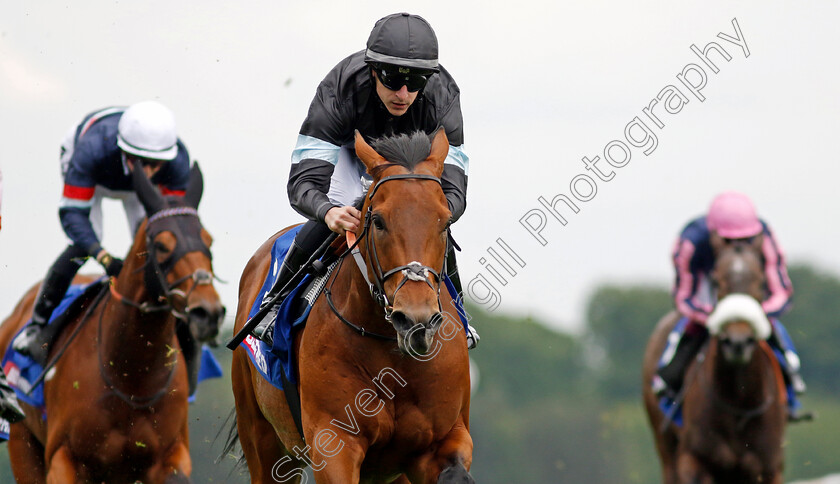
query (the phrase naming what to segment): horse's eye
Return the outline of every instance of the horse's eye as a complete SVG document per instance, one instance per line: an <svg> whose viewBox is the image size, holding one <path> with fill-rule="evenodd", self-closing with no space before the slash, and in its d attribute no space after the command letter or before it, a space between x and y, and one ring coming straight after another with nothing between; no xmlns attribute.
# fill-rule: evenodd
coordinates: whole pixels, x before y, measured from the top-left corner
<svg viewBox="0 0 840 484"><path fill-rule="evenodd" d="M372 219L373 224L376 229L379 230L385 230L385 226L384 222L380 216L378 215L374 215Z"/></svg>
<svg viewBox="0 0 840 484"><path fill-rule="evenodd" d="M160 242L154 242L154 246L156 251L163 253L167 253L171 252L169 248L162 243Z"/></svg>

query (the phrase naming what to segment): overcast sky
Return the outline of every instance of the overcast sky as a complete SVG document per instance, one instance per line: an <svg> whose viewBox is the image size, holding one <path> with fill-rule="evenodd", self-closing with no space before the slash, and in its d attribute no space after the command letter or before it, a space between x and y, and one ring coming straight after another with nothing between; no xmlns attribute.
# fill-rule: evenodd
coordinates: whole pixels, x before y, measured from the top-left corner
<svg viewBox="0 0 840 484"><path fill-rule="evenodd" d="M217 287L231 315L236 304L238 280L248 258L264 240L280 228L303 221L289 206L285 189L292 148L318 82L341 58L363 48L374 21L403 9L426 17L438 34L441 60L461 87L467 151L471 159L467 213L452 229L463 250L459 259L465 283L479 277L493 284L500 300L496 311L537 317L560 329L579 329L586 297L602 282L671 284L670 252L675 236L687 219L702 214L715 193L733 188L748 193L776 232L791 261L806 261L840 275L837 133L840 126L838 3L712 2L581 2L493 1L285 2L169 1L4 2L0 8L0 163L4 176L3 230L0 234L0 315L7 316L26 289L41 278L66 244L56 213L62 188L57 155L64 131L94 109L155 98L174 110L182 139L205 173L205 194L199 213L212 236L216 274L230 282ZM130 242L120 204L106 204L104 246L115 254L126 254ZM537 199L551 200L562 193L578 205L578 214L562 209L568 225L562 226ZM717 74L691 50L716 41L732 59L709 53ZM624 131L637 116L657 140L635 147L627 138L644 139L641 124ZM528 213L531 226L546 222L537 238L519 222ZM487 252L492 247L517 273L513 277ZM677 77L688 67L684 81L698 85L706 75L705 86L694 94ZM616 168L603 159L606 148L618 166L626 147L631 159ZM525 264L521 267L499 247L498 238ZM597 157L598 175L580 160ZM670 100L671 115L661 102L649 107L657 96ZM491 271L507 277L503 287ZM488 294L476 284L477 296Z"/></svg>

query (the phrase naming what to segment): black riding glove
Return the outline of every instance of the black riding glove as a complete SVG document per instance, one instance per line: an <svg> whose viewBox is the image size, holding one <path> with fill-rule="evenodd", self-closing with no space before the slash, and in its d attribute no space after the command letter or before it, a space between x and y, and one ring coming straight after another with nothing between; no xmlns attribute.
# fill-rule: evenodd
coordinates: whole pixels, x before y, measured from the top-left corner
<svg viewBox="0 0 840 484"><path fill-rule="evenodd" d="M101 256L97 257L98 262L103 266L107 275L113 277L117 277L119 274L123 266L123 260L121 259L112 257L109 253L105 252Z"/></svg>

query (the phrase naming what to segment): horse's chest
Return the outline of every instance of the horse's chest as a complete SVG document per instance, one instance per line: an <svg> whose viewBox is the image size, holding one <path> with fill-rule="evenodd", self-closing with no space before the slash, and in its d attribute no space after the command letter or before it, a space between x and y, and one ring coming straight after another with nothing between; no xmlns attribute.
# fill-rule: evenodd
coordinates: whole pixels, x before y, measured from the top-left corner
<svg viewBox="0 0 840 484"><path fill-rule="evenodd" d="M772 467L771 463L772 459L764 446L759 445L752 439L739 435L734 435L730 432L717 432L712 428L707 428L690 435L688 450L698 456L712 468L725 475L733 472L739 475L759 475L765 468Z"/></svg>
<svg viewBox="0 0 840 484"><path fill-rule="evenodd" d="M156 432L154 422L143 419L137 419L129 420L118 423L113 422L109 423L102 416L98 419L92 418L88 419L87 425L81 424L76 428L71 437L73 444L74 452L84 455L85 459L106 466L110 463L130 461L139 464L152 460L154 455L160 452L162 442Z"/></svg>

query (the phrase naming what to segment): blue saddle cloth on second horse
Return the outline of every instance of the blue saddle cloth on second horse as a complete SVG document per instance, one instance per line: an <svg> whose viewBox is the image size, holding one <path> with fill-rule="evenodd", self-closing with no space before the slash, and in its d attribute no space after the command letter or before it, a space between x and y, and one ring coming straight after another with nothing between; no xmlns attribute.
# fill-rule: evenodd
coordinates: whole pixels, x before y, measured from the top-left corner
<svg viewBox="0 0 840 484"><path fill-rule="evenodd" d="M2 367L11 387L15 390L16 395L19 400L41 410L42 418L47 419L42 382L33 388L32 385L43 372L43 367L29 357L14 350L11 345L6 349L2 362ZM87 293L96 294L107 282L107 278L103 277L91 283L82 285L73 285L69 288L60 304L56 308L51 316L48 324L52 324L60 316L78 299ZM208 379L221 377L223 373L220 365L208 347L203 345L198 374L198 382ZM9 424L4 420L0 418L0 442L8 439ZM197 391L189 396L189 402L194 402ZM31 323L31 319L25 326Z"/></svg>
<svg viewBox="0 0 840 484"><path fill-rule="evenodd" d="M303 327L314 303L318 298L312 298L310 302L302 298L302 294L309 286L313 276L307 275L301 281L297 287L291 291L281 304L274 327L274 341L272 347L250 334L240 344L246 351L255 367L263 377L278 389L283 389L281 374L283 371L288 382L297 383L295 372L295 356L293 350L293 335L298 328ZM291 244L302 226L296 226L276 239L271 251L271 268L249 313L249 320L257 313L264 296L272 287ZM444 275L444 283L449 293L456 302L456 308L461 322L467 331L466 312L449 277Z"/></svg>

